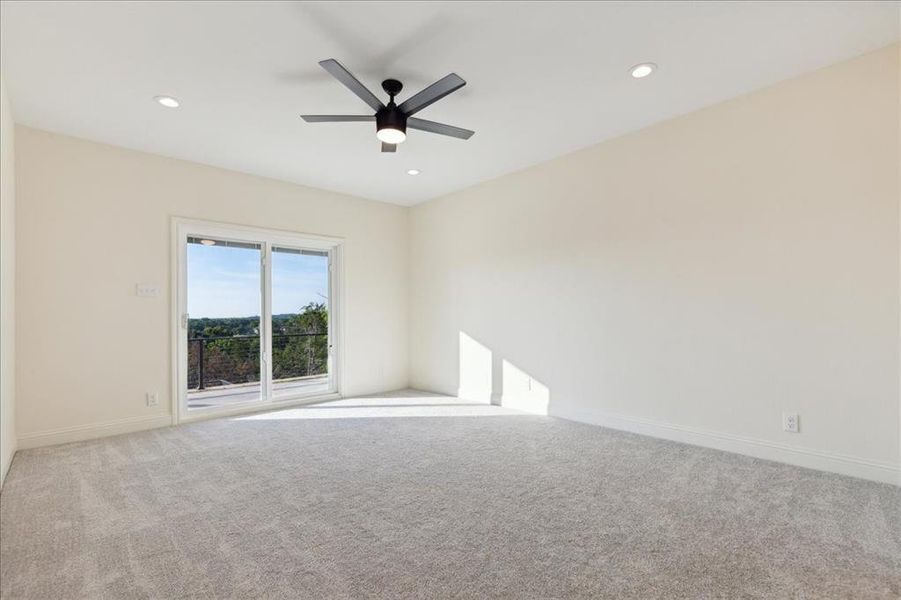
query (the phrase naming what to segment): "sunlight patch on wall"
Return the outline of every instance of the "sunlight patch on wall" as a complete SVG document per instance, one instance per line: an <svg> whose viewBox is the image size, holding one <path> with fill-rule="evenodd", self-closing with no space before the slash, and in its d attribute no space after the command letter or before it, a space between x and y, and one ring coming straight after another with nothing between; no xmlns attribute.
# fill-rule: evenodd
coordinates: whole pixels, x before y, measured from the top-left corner
<svg viewBox="0 0 901 600"><path fill-rule="evenodd" d="M459 372L458 397L473 401L490 403L492 391L492 354L490 350L462 331L459 334Z"/></svg>
<svg viewBox="0 0 901 600"><path fill-rule="evenodd" d="M540 415L547 415L549 403L549 388L531 376L508 361L503 359L502 368L503 392L501 398L501 405L506 408L510 408Z"/></svg>

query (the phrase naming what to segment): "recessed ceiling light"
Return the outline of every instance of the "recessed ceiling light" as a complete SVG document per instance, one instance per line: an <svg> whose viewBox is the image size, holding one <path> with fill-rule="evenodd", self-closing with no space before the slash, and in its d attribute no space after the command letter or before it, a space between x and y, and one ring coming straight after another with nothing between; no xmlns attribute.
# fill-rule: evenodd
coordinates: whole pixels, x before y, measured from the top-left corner
<svg viewBox="0 0 901 600"><path fill-rule="evenodd" d="M207 239L204 239L200 240L200 243L205 246L212 246L216 244L217 243L213 240Z"/></svg>
<svg viewBox="0 0 901 600"><path fill-rule="evenodd" d="M643 63L636 65L631 68L631 74L633 78L642 78L646 77L651 74L656 70L657 66L656 64L648 62L649 63Z"/></svg>
<svg viewBox="0 0 901 600"><path fill-rule="evenodd" d="M161 105L168 108L175 108L179 107L180 103L176 98L168 96L155 96L153 99Z"/></svg>
<svg viewBox="0 0 901 600"><path fill-rule="evenodd" d="M420 170L416 169L409 169L408 171L407 169L407 174L411 176L415 176L420 174L421 172Z"/></svg>

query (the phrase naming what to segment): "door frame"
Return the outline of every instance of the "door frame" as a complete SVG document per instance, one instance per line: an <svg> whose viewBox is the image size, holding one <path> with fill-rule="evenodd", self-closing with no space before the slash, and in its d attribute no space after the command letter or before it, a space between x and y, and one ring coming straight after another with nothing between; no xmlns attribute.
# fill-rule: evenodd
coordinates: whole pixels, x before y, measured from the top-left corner
<svg viewBox="0 0 901 600"><path fill-rule="evenodd" d="M176 424L211 418L268 410L340 398L344 389L343 370L344 342L343 316L344 312L343 275L343 238L179 217L171 217L170 338L171 390L172 423ZM189 412L187 406L187 342L182 321L187 311L187 239L189 235L260 243L264 267L261 274L261 352L267 351L266 370L267 376L261 376L261 399L235 405L226 409L196 409ZM272 394L271 361L271 325L262 325L271 322L271 271L273 246L327 251L329 258L329 316L328 320L329 352L328 359L329 391L313 395L289 396L274 400Z"/></svg>

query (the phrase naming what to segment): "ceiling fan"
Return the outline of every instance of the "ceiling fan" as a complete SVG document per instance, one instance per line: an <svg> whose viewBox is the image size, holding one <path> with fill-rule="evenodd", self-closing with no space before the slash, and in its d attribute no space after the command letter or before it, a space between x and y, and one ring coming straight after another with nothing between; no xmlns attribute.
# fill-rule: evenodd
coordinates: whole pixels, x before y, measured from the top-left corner
<svg viewBox="0 0 901 600"><path fill-rule="evenodd" d="M381 152L395 152L397 145L405 140L407 128L419 130L468 140L473 135L474 131L413 117L414 114L464 86L466 82L453 72L397 105L394 98L404 88L400 81L393 79L387 79L382 82L382 88L389 96L389 103L385 105L344 67L336 59L329 59L318 62L322 67L354 93L375 111L375 115L300 115L308 123L333 122L376 122L376 136L381 142Z"/></svg>

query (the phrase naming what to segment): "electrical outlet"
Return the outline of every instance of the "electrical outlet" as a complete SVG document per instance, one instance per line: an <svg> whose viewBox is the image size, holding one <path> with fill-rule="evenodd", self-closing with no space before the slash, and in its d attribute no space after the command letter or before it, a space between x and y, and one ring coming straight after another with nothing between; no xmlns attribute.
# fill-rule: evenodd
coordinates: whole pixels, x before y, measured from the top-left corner
<svg viewBox="0 0 901 600"><path fill-rule="evenodd" d="M784 431L794 433L799 433L799 417L798 413L783 413L782 417L783 429Z"/></svg>
<svg viewBox="0 0 901 600"><path fill-rule="evenodd" d="M159 399L158 398L158 394L155 392L147 392L145 398L147 407L153 407L158 406Z"/></svg>

